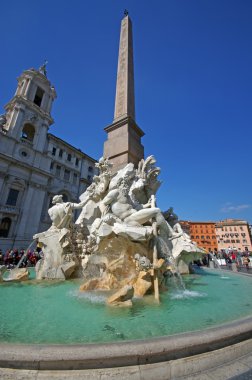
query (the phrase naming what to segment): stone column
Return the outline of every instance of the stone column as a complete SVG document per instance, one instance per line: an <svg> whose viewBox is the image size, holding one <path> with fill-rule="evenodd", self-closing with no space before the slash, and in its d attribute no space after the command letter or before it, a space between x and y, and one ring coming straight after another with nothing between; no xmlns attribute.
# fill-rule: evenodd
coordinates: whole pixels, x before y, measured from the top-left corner
<svg viewBox="0 0 252 380"><path fill-rule="evenodd" d="M24 116L24 110L17 106L15 106L11 116L9 125L8 129L10 130L13 137L21 137L21 128Z"/></svg>
<svg viewBox="0 0 252 380"><path fill-rule="evenodd" d="M45 193L45 191L39 187L37 188L30 185L27 190L24 202L21 219L18 224L17 234L17 238L24 239L28 238L32 240L32 236L37 233L39 229L40 221ZM33 223L30 223L29 219L32 219Z"/></svg>
<svg viewBox="0 0 252 380"><path fill-rule="evenodd" d="M24 87L23 91L21 92L23 92L23 96L26 98L28 98L28 93L30 88L31 82L31 80L30 79L26 79L27 82L25 86Z"/></svg>

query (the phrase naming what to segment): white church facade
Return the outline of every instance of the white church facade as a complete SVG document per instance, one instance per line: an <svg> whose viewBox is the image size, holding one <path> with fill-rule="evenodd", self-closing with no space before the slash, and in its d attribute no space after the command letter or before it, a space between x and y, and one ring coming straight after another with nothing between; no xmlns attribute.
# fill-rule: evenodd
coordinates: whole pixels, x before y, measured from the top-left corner
<svg viewBox="0 0 252 380"><path fill-rule="evenodd" d="M53 196L57 194L62 194L65 201L79 202L79 195L88 187L97 171L95 166L96 160L59 138L48 132L50 126L54 122L51 116L51 109L56 96L56 91L46 76L45 64L39 70L31 69L24 71L18 79L18 86L14 96L5 107L6 113L0 116L0 248L4 253L6 249L21 248L27 248L34 234L49 229L50 221L47 211Z"/></svg>

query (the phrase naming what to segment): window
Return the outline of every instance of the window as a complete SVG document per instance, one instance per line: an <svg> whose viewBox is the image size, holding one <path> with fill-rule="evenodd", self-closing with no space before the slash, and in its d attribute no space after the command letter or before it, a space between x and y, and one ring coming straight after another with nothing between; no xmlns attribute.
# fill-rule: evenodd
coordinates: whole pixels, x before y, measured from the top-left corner
<svg viewBox="0 0 252 380"><path fill-rule="evenodd" d="M245 244L247 243L247 240L245 239L244 238L242 242Z"/></svg>
<svg viewBox="0 0 252 380"><path fill-rule="evenodd" d="M2 237L7 238L8 236L11 224L11 219L7 217L6 217L2 219L0 225L0 237Z"/></svg>
<svg viewBox="0 0 252 380"><path fill-rule="evenodd" d="M243 227L241 226L240 225L240 230L243 231Z"/></svg>
<svg viewBox="0 0 252 380"><path fill-rule="evenodd" d="M61 170L61 166L57 165L56 168L56 176L59 177L60 177Z"/></svg>
<svg viewBox="0 0 252 380"><path fill-rule="evenodd" d="M67 158L68 161L71 161L72 157L70 153L68 153Z"/></svg>
<svg viewBox="0 0 252 380"><path fill-rule="evenodd" d="M77 175L75 172L73 175L73 184L76 184L77 182Z"/></svg>
<svg viewBox="0 0 252 380"><path fill-rule="evenodd" d="M27 152L23 151L22 150L21 154L23 157L27 157Z"/></svg>
<svg viewBox="0 0 252 380"><path fill-rule="evenodd" d="M212 236L213 241L215 238L215 236Z"/></svg>
<svg viewBox="0 0 252 380"><path fill-rule="evenodd" d="M199 237L200 236L196 235L196 239L199 239Z"/></svg>
<svg viewBox="0 0 252 380"><path fill-rule="evenodd" d="M62 158L63 154L63 150L61 148L59 151L59 157Z"/></svg>
<svg viewBox="0 0 252 380"><path fill-rule="evenodd" d="M89 166L88 169L89 172L93 172L93 167L91 166Z"/></svg>
<svg viewBox="0 0 252 380"><path fill-rule="evenodd" d="M89 175L87 177L88 181L91 181L92 177L93 176Z"/></svg>
<svg viewBox="0 0 252 380"><path fill-rule="evenodd" d="M16 206L17 201L18 197L19 191L15 189L10 189L9 192L8 199L7 197L6 205Z"/></svg>
<svg viewBox="0 0 252 380"><path fill-rule="evenodd" d="M206 236L206 239L210 239L210 236Z"/></svg>
<svg viewBox="0 0 252 380"><path fill-rule="evenodd" d="M53 161L52 163L51 161L50 167L50 171L53 171L54 165Z"/></svg>
<svg viewBox="0 0 252 380"><path fill-rule="evenodd" d="M78 166L79 164L79 159L77 157L75 160L75 166Z"/></svg>
<svg viewBox="0 0 252 380"><path fill-rule="evenodd" d="M69 181L70 177L70 171L66 169L65 168L64 175L64 180Z"/></svg>
<svg viewBox="0 0 252 380"><path fill-rule="evenodd" d="M38 106L40 107L41 105L42 100L44 93L44 91L39 87L37 87L37 89L34 99L34 103Z"/></svg>
<svg viewBox="0 0 252 380"><path fill-rule="evenodd" d="M194 239L194 235L191 235L191 239Z"/></svg>
<svg viewBox="0 0 252 380"><path fill-rule="evenodd" d="M229 227L229 231L232 231L232 227Z"/></svg>
<svg viewBox="0 0 252 380"><path fill-rule="evenodd" d="M236 243L240 243L240 240L238 239L237 238Z"/></svg>
<svg viewBox="0 0 252 380"><path fill-rule="evenodd" d="M201 239L204 239L204 235L203 236L202 234Z"/></svg>
<svg viewBox="0 0 252 380"><path fill-rule="evenodd" d="M24 139L25 139L31 142L33 141L35 133L35 129L33 125L29 124L25 124L22 130L21 138Z"/></svg>
<svg viewBox="0 0 252 380"><path fill-rule="evenodd" d="M53 147L52 150L52 155L55 156L56 154L56 147Z"/></svg>

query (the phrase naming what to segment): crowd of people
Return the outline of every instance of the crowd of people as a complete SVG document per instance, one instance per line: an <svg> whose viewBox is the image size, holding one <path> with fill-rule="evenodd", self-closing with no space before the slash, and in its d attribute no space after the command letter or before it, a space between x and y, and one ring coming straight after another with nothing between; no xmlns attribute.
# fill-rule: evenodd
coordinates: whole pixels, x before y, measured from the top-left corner
<svg viewBox="0 0 252 380"><path fill-rule="evenodd" d="M8 249L4 254L0 248L0 265L5 265L9 269L11 269L18 265L18 264L23 257L23 259L19 266L21 267L31 267L35 266L38 261L43 257L42 249L38 247L34 250L30 250L26 251L23 249ZM226 265L231 265L229 264L235 263L238 269L243 267L249 270L250 264L250 257L248 252L232 251L227 252L225 251L221 251L217 252L210 252L202 256L202 259L195 262L199 265L210 266L210 261L213 261L215 259L224 259Z"/></svg>
<svg viewBox="0 0 252 380"><path fill-rule="evenodd" d="M250 258L249 253L248 251L240 252L242 251L231 250L227 251L223 250L222 251L216 252L210 252L203 257L202 260L203 265L210 266L210 261L214 261L214 259L225 260L225 265L229 265L235 263L238 270L242 268L246 268L248 272L250 267L249 262L250 264Z"/></svg>
<svg viewBox="0 0 252 380"><path fill-rule="evenodd" d="M31 267L35 266L38 261L42 258L42 252L40 248L36 248L35 250L30 250L26 251L23 249L17 250L19 249L8 249L4 254L0 248L0 265L4 265L9 269L11 269L18 265L21 259L23 258L23 259L20 264L20 268L27 267Z"/></svg>

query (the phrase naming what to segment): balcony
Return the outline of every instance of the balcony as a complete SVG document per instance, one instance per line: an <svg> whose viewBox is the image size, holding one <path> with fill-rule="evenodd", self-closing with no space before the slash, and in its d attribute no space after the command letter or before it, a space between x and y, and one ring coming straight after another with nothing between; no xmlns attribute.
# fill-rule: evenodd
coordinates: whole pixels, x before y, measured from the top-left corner
<svg viewBox="0 0 252 380"><path fill-rule="evenodd" d="M33 142L23 137L20 138L20 142L21 142L26 145L31 146L33 146Z"/></svg>
<svg viewBox="0 0 252 380"><path fill-rule="evenodd" d="M19 214L20 210L18 207L6 205L0 205L0 212L3 213L13 214L15 215Z"/></svg>

